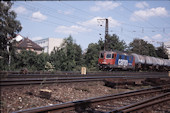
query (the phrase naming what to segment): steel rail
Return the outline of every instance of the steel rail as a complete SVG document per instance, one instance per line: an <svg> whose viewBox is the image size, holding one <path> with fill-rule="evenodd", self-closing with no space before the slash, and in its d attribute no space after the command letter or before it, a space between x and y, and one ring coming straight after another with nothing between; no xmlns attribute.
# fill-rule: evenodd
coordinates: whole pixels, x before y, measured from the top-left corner
<svg viewBox="0 0 170 113"><path fill-rule="evenodd" d="M104 79L107 78L105 79L110 78L121 78L128 79L129 77L129 79L133 78L137 79L140 78L138 79L151 78L161 78L159 77L164 78L170 78L167 76L148 76L150 77L142 75L140 76L94 76L96 77L90 76L86 76L72 77L58 77L50 78L52 77L45 78L47 77L43 78L33 78L19 79L20 78L16 79L1 79L0 82L13 82L28 81L34 81L49 80L47 81L52 80L65 80L80 79L96 79L96 78L100 79Z"/></svg>
<svg viewBox="0 0 170 113"><path fill-rule="evenodd" d="M142 72L138 72L132 71L134 72L124 71L110 71L112 72L104 71L105 72L101 71L89 71L86 73L91 74L97 74L102 73L100 74L106 73L110 74L117 73L167 73L165 72L148 72L144 71ZM50 74L54 73L59 74L69 74L67 73L74 74L79 74L82 72L78 71L63 71L49 72L36 71L34 72L29 71L26 73L31 74ZM22 72L20 71L0 71L0 74L19 74Z"/></svg>
<svg viewBox="0 0 170 113"><path fill-rule="evenodd" d="M168 92L163 94L162 94L152 98L141 101L136 103L132 104L122 107L119 108L115 110L108 112L105 113L127 113L136 111L147 108L148 107L158 104L159 104L166 101L170 101L170 92Z"/></svg>
<svg viewBox="0 0 170 113"><path fill-rule="evenodd" d="M46 83L54 83L57 82L55 83L67 82L86 81L90 80L88 81L96 81L100 80L99 81L110 78L119 79L138 79L153 78L160 78L160 76L149 76L151 77L145 76L101 76L91 77L87 76L89 77L69 77L63 78L65 77L51 78L37 78L21 79L14 79L0 80L0 86L18 85L22 85L26 84L24 85L31 84ZM169 78L168 76L162 77L161 75L161 78Z"/></svg>
<svg viewBox="0 0 170 113"><path fill-rule="evenodd" d="M55 112L63 110L75 110L77 106L78 107L84 106L92 104L100 103L104 101L109 101L115 99L123 98L129 96L127 97L133 96L145 94L158 92L162 92L163 90L162 88L165 86L158 86L160 87L155 87L151 88L143 89L135 91L133 91L122 93L111 95L104 96L95 98L92 98L84 100L69 102L61 104L57 104L49 106L40 107L34 108L23 110L17 111L12 113L24 113L22 112L27 113L48 112Z"/></svg>
<svg viewBox="0 0 170 113"><path fill-rule="evenodd" d="M56 74L58 73L52 74L42 74L44 73L40 74L4 74L2 73L0 74L1 78L31 78L40 77L38 78L43 77L67 77L72 76L72 77L87 76L104 76L102 75L109 76L134 76L143 75L148 76L152 75L157 76L162 76L160 75L168 76L168 73L164 72L161 73L161 72L154 73L150 72L114 72L110 73L109 71L109 73L105 72L106 73L101 72L103 73L87 73L86 75L82 75L77 73L71 73L73 74L67 73L60 73Z"/></svg>
<svg viewBox="0 0 170 113"><path fill-rule="evenodd" d="M24 85L39 84L46 84L59 83L63 83L78 82L83 82L98 81L104 81L101 79L89 79L91 80L87 79L82 79L78 80L61 80L47 81L32 81L18 82L13 82L7 83L9 82L5 83L0 83L0 86L9 86L20 85Z"/></svg>

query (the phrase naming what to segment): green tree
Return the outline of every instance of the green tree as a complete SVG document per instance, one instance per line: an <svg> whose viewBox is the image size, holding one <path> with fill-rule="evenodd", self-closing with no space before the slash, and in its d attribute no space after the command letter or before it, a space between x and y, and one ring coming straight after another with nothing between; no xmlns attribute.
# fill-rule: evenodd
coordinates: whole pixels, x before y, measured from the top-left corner
<svg viewBox="0 0 170 113"><path fill-rule="evenodd" d="M23 50L24 51L20 51L22 52L18 54L15 60L16 64L15 62L15 68L18 69L27 68L29 70L33 71L37 70L37 65L38 67L37 62L37 53L36 52Z"/></svg>
<svg viewBox="0 0 170 113"><path fill-rule="evenodd" d="M148 43L147 45L148 51L148 56L158 57L157 56L155 47L151 44Z"/></svg>
<svg viewBox="0 0 170 113"><path fill-rule="evenodd" d="M98 42L99 47L99 51L104 50L104 42L101 37L100 40Z"/></svg>
<svg viewBox="0 0 170 113"><path fill-rule="evenodd" d="M45 70L45 66L49 59L49 55L46 53L42 53L38 55L37 56L36 66L37 70Z"/></svg>
<svg viewBox="0 0 170 113"><path fill-rule="evenodd" d="M74 70L80 70L81 66L83 66L83 61L84 63L83 59L84 60L83 58L81 46L76 44L75 42L74 46L75 50L75 60L76 66Z"/></svg>
<svg viewBox="0 0 170 113"><path fill-rule="evenodd" d="M85 62L86 66L90 69L88 70L98 70L98 65L97 67L98 62L98 58L99 54L100 51L104 50L104 45L105 42L101 39L97 42L99 43L93 43L89 44L88 49L87 47L87 51L85 55ZM122 41L124 40L120 41L118 36L115 34L111 35L113 36L109 35L108 35L105 46L107 47L105 49L111 51L117 50L121 51L125 50L127 46L126 45L124 41Z"/></svg>
<svg viewBox="0 0 170 113"><path fill-rule="evenodd" d="M112 50L115 51L113 50L123 51L127 48L126 43L122 40L120 41L118 36L115 34L111 35L108 35L106 42L106 50Z"/></svg>
<svg viewBox="0 0 170 113"><path fill-rule="evenodd" d="M78 45L74 42L72 37L70 36L64 40L64 43L63 43L61 48L55 48L53 52L52 52L50 57L50 61L54 66L56 70L67 71L71 71L80 69L82 62L81 64L82 56L82 50L80 46L81 45Z"/></svg>
<svg viewBox="0 0 170 113"><path fill-rule="evenodd" d="M161 58L168 59L168 55L166 47L165 49L164 46L161 46L157 48L156 52L157 56Z"/></svg>
<svg viewBox="0 0 170 113"><path fill-rule="evenodd" d="M89 44L89 45L87 49L87 51L85 55L85 63L89 70L94 70L92 71L97 70L98 70L97 63L98 65L98 58L100 49L101 51L101 46L97 43L93 43Z"/></svg>
<svg viewBox="0 0 170 113"><path fill-rule="evenodd" d="M50 61L55 68L55 70L62 70L62 67L64 67L63 64L64 66L63 62L64 63L66 59L66 54L64 52L63 48L55 48L50 55L49 61Z"/></svg>
<svg viewBox="0 0 170 113"><path fill-rule="evenodd" d="M142 39L134 39L133 42L132 41L129 45L129 51L132 52L142 55L153 56L153 57L157 57L155 47L151 44L148 43Z"/></svg>
<svg viewBox="0 0 170 113"><path fill-rule="evenodd" d="M2 58L0 60L1 66L0 64L0 69L5 70L5 68L8 62L8 54L9 54L11 53L7 53L7 44L8 44L10 48L10 52L12 48L12 43L8 40L11 40L11 38L15 37L17 33L19 33L20 32L22 28L20 22L16 20L16 16L17 16L15 12L11 10L11 7L13 3L9 1L8 2L0 1L0 25L1 23L0 30L0 55Z"/></svg>

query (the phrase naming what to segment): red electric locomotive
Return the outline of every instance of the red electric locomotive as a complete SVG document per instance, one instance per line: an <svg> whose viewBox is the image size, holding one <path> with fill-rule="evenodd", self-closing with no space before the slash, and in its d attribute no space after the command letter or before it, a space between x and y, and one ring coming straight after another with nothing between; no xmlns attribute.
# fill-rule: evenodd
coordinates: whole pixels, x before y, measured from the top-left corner
<svg viewBox="0 0 170 113"><path fill-rule="evenodd" d="M134 56L130 54L117 51L101 51L99 55L98 63L99 67L99 69L104 70L108 70L121 69L125 70L130 69L135 69L135 60Z"/></svg>
<svg viewBox="0 0 170 113"><path fill-rule="evenodd" d="M101 51L99 55L98 63L100 71L101 70L121 70L147 70L156 71L154 70L161 71L170 71L170 60L166 59L151 57L152 56L139 55L134 53L130 53L115 51Z"/></svg>

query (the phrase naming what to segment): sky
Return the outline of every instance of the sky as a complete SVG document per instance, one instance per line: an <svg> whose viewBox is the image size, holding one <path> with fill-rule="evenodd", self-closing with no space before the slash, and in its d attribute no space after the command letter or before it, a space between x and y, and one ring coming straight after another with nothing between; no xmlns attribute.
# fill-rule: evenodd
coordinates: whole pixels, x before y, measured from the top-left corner
<svg viewBox="0 0 170 113"><path fill-rule="evenodd" d="M37 40L47 38L66 38L71 35L76 43L81 46L83 50L87 49L90 43L97 43L100 39L104 40L105 34L105 20L97 20L100 19L108 19L109 31L109 35L116 34L120 40L124 40L128 44L136 38L142 39L156 46L160 46L160 43L170 41L170 1L141 1L135 0L137 1L15 1L12 8L17 14L17 20L21 21L22 30L19 34L25 37L27 37L34 41Z"/></svg>

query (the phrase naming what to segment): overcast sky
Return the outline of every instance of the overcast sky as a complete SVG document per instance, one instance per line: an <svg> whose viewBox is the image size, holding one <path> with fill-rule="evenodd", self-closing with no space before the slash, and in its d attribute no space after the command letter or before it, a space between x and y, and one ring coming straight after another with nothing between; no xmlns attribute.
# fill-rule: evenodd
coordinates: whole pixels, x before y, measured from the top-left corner
<svg viewBox="0 0 170 113"><path fill-rule="evenodd" d="M96 43L101 37L104 41L105 29L105 21L97 21L97 19L105 18L109 18L109 34L117 34L121 40L123 40L127 43L132 42L134 38L139 38L149 42L155 45L159 42L163 42L170 41L170 1L163 1L158 1L59 1L43 1L39 2L31 1L19 1L15 2L12 8L17 14L17 20L20 21L23 28L20 34L25 37L27 37L34 41L39 39L48 38L65 38L71 35L77 44L80 44L83 50L87 48L89 43Z"/></svg>

